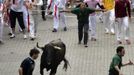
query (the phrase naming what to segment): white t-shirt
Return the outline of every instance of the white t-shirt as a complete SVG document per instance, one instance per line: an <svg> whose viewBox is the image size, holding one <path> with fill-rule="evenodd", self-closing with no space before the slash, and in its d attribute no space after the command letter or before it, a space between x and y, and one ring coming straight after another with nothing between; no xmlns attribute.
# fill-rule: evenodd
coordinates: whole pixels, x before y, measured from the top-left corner
<svg viewBox="0 0 134 75"><path fill-rule="evenodd" d="M66 0L55 0L54 3L55 4L59 7L57 8L65 8L66 2Z"/></svg>
<svg viewBox="0 0 134 75"><path fill-rule="evenodd" d="M96 8L98 1L94 0L95 1L89 0L85 0L87 1L83 1L88 4L88 7L92 9L96 9ZM95 16L95 12L91 14L89 14L93 16L94 14Z"/></svg>
<svg viewBox="0 0 134 75"><path fill-rule="evenodd" d="M11 0L12 4L11 5L11 9L14 11L19 12L23 12L23 10L24 0L14 0L15 2L13 4L13 0Z"/></svg>

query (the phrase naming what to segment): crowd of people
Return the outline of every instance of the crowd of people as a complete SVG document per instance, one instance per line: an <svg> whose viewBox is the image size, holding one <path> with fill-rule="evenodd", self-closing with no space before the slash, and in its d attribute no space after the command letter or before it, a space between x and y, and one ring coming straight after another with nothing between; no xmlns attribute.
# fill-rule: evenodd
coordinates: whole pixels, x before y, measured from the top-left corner
<svg viewBox="0 0 134 75"><path fill-rule="evenodd" d="M131 20L131 4L133 4L133 1L127 0L75 0L76 3L75 4L76 6L69 11L77 15L78 23L78 43L80 44L82 40L83 34L84 33L84 43L85 47L87 47L88 37L89 31L91 31L91 39L92 41L96 41L97 40L96 25L96 18L97 14L94 12L97 10L101 11L101 18L102 16L104 20L105 29L105 33L108 34L112 34L112 35L116 34L118 44L122 44L122 40L125 39L127 44L131 44L130 37L129 24L129 20ZM33 0L1 0L0 5L0 43L3 43L3 38L2 40L3 34L3 26L8 24L10 32L10 37L11 39L15 38L16 34L15 33L16 19L17 19L19 27L19 30L22 31L23 35L24 40L25 39L27 38L26 31L27 30L29 31L29 35L31 40L34 40L36 37L37 27L38 21L36 17L38 16L38 12L36 11L38 7L38 5L41 5L39 1ZM73 0L41 0L44 2L41 4L46 6L46 8L41 11L45 11L43 15L45 16L48 15L50 13L50 9L52 11L53 19L53 28L52 32L57 32L58 29L60 24L63 25L63 30L66 31L67 31L67 26L65 14L67 6L67 4L71 4L73 1ZM122 29L123 29L125 33L123 35L122 32L123 32ZM46 20L46 19L47 18L43 17L42 18ZM84 28L84 32L83 31Z"/></svg>
<svg viewBox="0 0 134 75"><path fill-rule="evenodd" d="M37 17L36 19L37 15L37 11L32 11L35 10L36 10L38 5L39 4L35 1L37 0L1 0L1 6L0 4L1 11L0 9L1 13L0 11L1 16L0 17L1 17L0 20L1 18L0 23L1 21L0 30L1 30L0 33L1 33L0 35L1 39L0 37L0 43L3 43L3 38L2 40L3 34L2 36L3 32L3 26L5 25L9 26L10 33L9 34L11 39L15 38L16 35L15 34L16 20L18 21L19 29L23 34L23 38L25 39L27 38L26 31L27 30L28 30L30 38L32 39L30 40L34 40L36 35L36 29L37 21L36 23L37 19L36 21Z"/></svg>

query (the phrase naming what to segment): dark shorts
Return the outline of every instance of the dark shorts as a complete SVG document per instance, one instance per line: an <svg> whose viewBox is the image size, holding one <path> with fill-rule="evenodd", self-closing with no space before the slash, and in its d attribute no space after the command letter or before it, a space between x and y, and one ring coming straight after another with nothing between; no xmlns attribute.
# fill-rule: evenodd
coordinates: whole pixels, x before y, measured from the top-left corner
<svg viewBox="0 0 134 75"><path fill-rule="evenodd" d="M109 71L109 75L119 75L119 72L118 72L114 70L113 71Z"/></svg>
<svg viewBox="0 0 134 75"><path fill-rule="evenodd" d="M16 12L12 10L10 10L10 20L11 28L15 28L16 23L16 19L17 19L19 24L21 28L21 29L25 29L25 27L23 19L23 12Z"/></svg>

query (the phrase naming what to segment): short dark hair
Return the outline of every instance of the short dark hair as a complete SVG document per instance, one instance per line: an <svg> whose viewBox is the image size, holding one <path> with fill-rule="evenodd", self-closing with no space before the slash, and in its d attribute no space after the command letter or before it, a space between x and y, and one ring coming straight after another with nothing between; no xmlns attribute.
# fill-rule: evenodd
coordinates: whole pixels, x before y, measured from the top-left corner
<svg viewBox="0 0 134 75"><path fill-rule="evenodd" d="M34 48L30 50L29 54L32 58L33 54L39 54L40 53L38 49L36 48Z"/></svg>
<svg viewBox="0 0 134 75"><path fill-rule="evenodd" d="M79 1L81 2L75 7L78 8L80 7L82 3L84 3L87 8L88 6L88 4L83 2Z"/></svg>
<svg viewBox="0 0 134 75"><path fill-rule="evenodd" d="M118 46L116 50L116 53L118 53L122 51L123 48L124 50L124 47L122 46Z"/></svg>

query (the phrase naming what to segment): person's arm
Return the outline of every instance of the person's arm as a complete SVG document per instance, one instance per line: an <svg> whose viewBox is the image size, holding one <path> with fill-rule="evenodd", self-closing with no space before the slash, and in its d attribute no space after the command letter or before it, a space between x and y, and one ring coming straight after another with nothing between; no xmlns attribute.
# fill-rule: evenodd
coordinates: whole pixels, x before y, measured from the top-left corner
<svg viewBox="0 0 134 75"><path fill-rule="evenodd" d="M23 70L21 66L18 71L19 71L19 75L23 75Z"/></svg>
<svg viewBox="0 0 134 75"><path fill-rule="evenodd" d="M131 19L131 11L130 2L128 0L127 5L127 11L129 19L130 21Z"/></svg>
<svg viewBox="0 0 134 75"><path fill-rule="evenodd" d="M129 62L124 64L122 64L122 66L133 65L134 65L132 61L130 59Z"/></svg>
<svg viewBox="0 0 134 75"><path fill-rule="evenodd" d="M18 68L19 75L23 75L23 69L25 69L26 65L26 60L24 60L21 64L19 70Z"/></svg>
<svg viewBox="0 0 134 75"><path fill-rule="evenodd" d="M103 5L100 5L99 1L97 4L101 9L105 9Z"/></svg>
<svg viewBox="0 0 134 75"><path fill-rule="evenodd" d="M76 14L78 14L79 8L75 8L71 9L68 9L60 11L61 12L66 12Z"/></svg>
<svg viewBox="0 0 134 75"><path fill-rule="evenodd" d="M29 61L25 59L21 64L19 70L19 75L23 75L24 70L25 72L26 73L24 74L29 75L30 65Z"/></svg>
<svg viewBox="0 0 134 75"><path fill-rule="evenodd" d="M115 9L114 7L115 11L115 20L117 23L117 17L119 12L118 11L118 4L115 0Z"/></svg>
<svg viewBox="0 0 134 75"><path fill-rule="evenodd" d="M66 12L71 13L71 10L67 9L66 10L62 10L59 12Z"/></svg>
<svg viewBox="0 0 134 75"><path fill-rule="evenodd" d="M89 13L97 12L101 12L101 11L105 12L107 10L103 9L93 9L89 8L88 12L89 10Z"/></svg>
<svg viewBox="0 0 134 75"><path fill-rule="evenodd" d="M121 71L117 65L114 67L119 73L119 75L123 75Z"/></svg>
<svg viewBox="0 0 134 75"><path fill-rule="evenodd" d="M114 67L119 73L119 75L123 75L121 71L118 66L119 65L115 65L115 67ZM133 65L133 64L129 59L129 62L125 64L122 64L122 66Z"/></svg>
<svg viewBox="0 0 134 75"><path fill-rule="evenodd" d="M9 9L11 5L10 0L5 0L3 4L3 8L4 6L3 11L6 12L7 12L7 9Z"/></svg>
<svg viewBox="0 0 134 75"><path fill-rule="evenodd" d="M29 8L29 1L27 0L24 1L24 6L26 6L26 8Z"/></svg>
<svg viewBox="0 0 134 75"><path fill-rule="evenodd" d="M105 12L107 10L105 9L95 9L95 12L100 12L101 11Z"/></svg>
<svg viewBox="0 0 134 75"><path fill-rule="evenodd" d="M50 8L52 5L51 1L50 4L49 3L47 9L50 10Z"/></svg>

